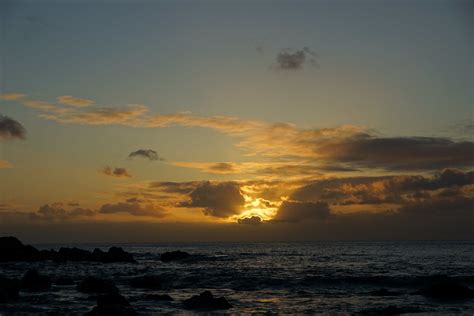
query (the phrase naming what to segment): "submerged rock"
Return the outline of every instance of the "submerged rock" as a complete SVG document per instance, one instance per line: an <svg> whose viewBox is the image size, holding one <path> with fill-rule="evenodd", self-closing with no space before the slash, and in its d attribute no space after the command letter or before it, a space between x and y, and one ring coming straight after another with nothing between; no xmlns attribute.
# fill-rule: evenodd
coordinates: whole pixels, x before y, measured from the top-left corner
<svg viewBox="0 0 474 316"><path fill-rule="evenodd" d="M132 287L137 288L158 289L162 288L161 287L161 281L159 277L155 275L147 275L143 276L137 277L131 279L130 284Z"/></svg>
<svg viewBox="0 0 474 316"><path fill-rule="evenodd" d="M0 304L14 302L12 301L16 301L19 297L20 286L18 281L6 278L0 277Z"/></svg>
<svg viewBox="0 0 474 316"><path fill-rule="evenodd" d="M21 289L27 291L40 291L49 289L51 286L51 279L47 276L39 274L38 270L33 269L29 269L22 278L20 284Z"/></svg>
<svg viewBox="0 0 474 316"><path fill-rule="evenodd" d="M92 277L87 277L87 278L83 280L78 284L76 288L79 292L86 293L118 293L119 291L112 281L106 280L100 278Z"/></svg>
<svg viewBox="0 0 474 316"><path fill-rule="evenodd" d="M92 315L109 316L107 315L116 316L122 316L137 315L136 311L131 307L127 299L123 296L119 294L115 293L116 294L111 294L99 295L97 298L97 305L86 315Z"/></svg>
<svg viewBox="0 0 474 316"><path fill-rule="evenodd" d="M179 261L185 259L189 258L191 256L189 253L181 251L177 250L179 251L164 252L166 253L161 254L160 259L163 262Z"/></svg>
<svg viewBox="0 0 474 316"><path fill-rule="evenodd" d="M233 307L224 297L215 298L210 291L206 291L198 295L193 296L183 302L185 308L190 309L198 309L213 310L228 309Z"/></svg>
<svg viewBox="0 0 474 316"><path fill-rule="evenodd" d="M420 294L431 298L438 299L446 299L450 300L463 299L467 299L474 298L474 291L468 287L462 284L456 282L452 280L445 280L432 284L432 285L417 292L414 294Z"/></svg>

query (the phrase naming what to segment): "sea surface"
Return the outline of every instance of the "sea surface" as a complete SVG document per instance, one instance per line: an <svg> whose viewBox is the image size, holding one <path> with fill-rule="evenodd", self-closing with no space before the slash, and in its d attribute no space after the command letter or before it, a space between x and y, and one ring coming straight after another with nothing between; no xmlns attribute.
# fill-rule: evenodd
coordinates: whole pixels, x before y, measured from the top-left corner
<svg viewBox="0 0 474 316"><path fill-rule="evenodd" d="M221 312L230 314L257 313L351 315L356 314L381 314L396 310L414 313L447 315L451 314L474 315L474 300L448 301L436 301L413 293L441 276L447 276L474 288L474 242L315 242L267 243L167 243L145 244L116 244L34 245L40 249L56 249L73 246L90 250L97 247L105 250L112 246L121 246L127 251L133 253L139 264L123 263L104 264L98 263L76 262L60 263L46 262L24 263L0 263L0 275L20 278L28 268L35 268L54 279L60 277L71 277L77 282L87 276L96 276L112 280L138 313L144 315L193 313L183 309L182 301L205 290L210 290L214 295L225 296L234 308ZM95 304L95 299L89 295L77 292L74 285L61 286L53 285L50 291L33 293L23 292L18 303L0 305L0 315L21 314L83 314L91 310ZM146 274L160 275L164 281L164 288L158 291L134 289L128 286L130 278ZM170 262L162 263L159 259L161 252L180 250L199 255L199 259L189 263ZM150 301L142 298L147 294L169 294L175 301L165 302ZM396 292L394 296L379 296L370 292L385 289Z"/></svg>

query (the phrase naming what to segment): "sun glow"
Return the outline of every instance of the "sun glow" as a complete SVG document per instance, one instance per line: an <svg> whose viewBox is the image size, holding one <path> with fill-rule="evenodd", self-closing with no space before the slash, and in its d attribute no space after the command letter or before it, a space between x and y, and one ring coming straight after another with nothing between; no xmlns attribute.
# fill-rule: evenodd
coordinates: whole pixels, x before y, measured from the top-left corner
<svg viewBox="0 0 474 316"><path fill-rule="evenodd" d="M245 194L243 194L245 201L244 209L242 213L234 217L233 220L235 220L252 217L253 216L257 216L264 220L270 220L274 217L281 202L281 201L274 202L272 201L266 200L262 198L255 198Z"/></svg>

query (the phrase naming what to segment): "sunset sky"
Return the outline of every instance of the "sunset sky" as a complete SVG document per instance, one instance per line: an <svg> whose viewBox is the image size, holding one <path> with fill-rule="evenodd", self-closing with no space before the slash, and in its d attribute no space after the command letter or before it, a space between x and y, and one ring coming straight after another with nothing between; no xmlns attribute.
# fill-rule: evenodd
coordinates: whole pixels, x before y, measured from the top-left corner
<svg viewBox="0 0 474 316"><path fill-rule="evenodd" d="M33 242L72 241L197 241L358 239L474 239L474 80L474 5L467 1L87 1L1 1L0 6L0 230Z"/></svg>

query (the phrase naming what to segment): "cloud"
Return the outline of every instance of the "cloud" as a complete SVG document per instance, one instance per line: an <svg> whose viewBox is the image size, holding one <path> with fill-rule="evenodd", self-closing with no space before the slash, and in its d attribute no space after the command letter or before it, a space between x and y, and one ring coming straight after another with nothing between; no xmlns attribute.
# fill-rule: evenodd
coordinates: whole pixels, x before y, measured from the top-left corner
<svg viewBox="0 0 474 316"><path fill-rule="evenodd" d="M190 200L179 203L179 206L183 207L200 208L204 208L203 212L205 215L223 218L226 218L235 215L240 214L245 203L244 198L241 193L239 184L234 182L226 182L212 183L206 181L197 186L189 195Z"/></svg>
<svg viewBox="0 0 474 316"><path fill-rule="evenodd" d="M152 161L163 161L164 159L158 155L159 154L155 151L150 149L140 149L136 151L130 153L128 157L131 158L139 157L146 158Z"/></svg>
<svg viewBox="0 0 474 316"><path fill-rule="evenodd" d="M68 95L63 95L65 96L61 96L57 97L57 101L62 104L64 104L77 107L87 107L93 105L95 102L93 100L78 98Z"/></svg>
<svg viewBox="0 0 474 316"><path fill-rule="evenodd" d="M25 139L26 134L26 130L20 123L15 120L8 117L0 114L0 140L19 139Z"/></svg>
<svg viewBox="0 0 474 316"><path fill-rule="evenodd" d="M438 137L393 137L381 136L367 127L349 125L327 128L303 129L289 123L278 123L254 120L244 120L236 117L222 116L200 116L185 112L170 114L152 114L145 105L130 105L126 107L113 107L105 108L92 106L84 108L66 108L40 101L28 101L23 103L42 112L39 117L66 124L101 125L119 125L144 128L162 128L176 126L210 128L238 139L235 146L246 151L247 155L262 156L277 161L288 161L288 168L270 169L275 175L278 171L285 177L284 171L292 168L303 175L320 171L347 172L368 169L396 171L431 170L453 167L461 168L474 166L474 142ZM228 162L219 162L195 167L207 172L219 174L247 172L249 164ZM304 164L304 168L299 168Z"/></svg>
<svg viewBox="0 0 474 316"><path fill-rule="evenodd" d="M249 225L261 225L262 223L262 219L258 216L252 216L250 217L246 217L238 219L237 222L238 224Z"/></svg>
<svg viewBox="0 0 474 316"><path fill-rule="evenodd" d="M474 142L462 141L457 142L446 138L426 137L396 137L390 138L376 137L362 134L351 137L338 140L322 142L318 147L323 160L351 164L360 167L364 167L371 168L375 167L390 170L423 170L436 169L448 167L465 167L474 165Z"/></svg>
<svg viewBox="0 0 474 316"><path fill-rule="evenodd" d="M14 166L8 161L4 160L0 160L0 169L5 168L11 168Z"/></svg>
<svg viewBox="0 0 474 316"><path fill-rule="evenodd" d="M108 166L103 169L100 172L105 175L120 178L129 178L133 176L124 168L118 167L112 168Z"/></svg>
<svg viewBox="0 0 474 316"><path fill-rule="evenodd" d="M142 207L139 203L135 202L120 202L115 204L106 204L101 206L99 212L103 214L126 213L135 216L142 216L155 217L160 218L166 216L167 214L164 209L158 206L150 204Z"/></svg>
<svg viewBox="0 0 474 316"><path fill-rule="evenodd" d="M304 49L299 50L289 49L285 49L278 53L277 58L276 56L277 69L284 70L299 70L303 68L305 64L310 64L317 65L316 60L317 54L313 51L307 47L302 48Z"/></svg>
<svg viewBox="0 0 474 316"><path fill-rule="evenodd" d="M279 208L275 217L274 218L275 221L293 222L298 222L302 220L311 219L325 219L329 216L330 210L328 204L324 202L311 202L293 201L289 200L283 202Z"/></svg>
<svg viewBox="0 0 474 316"><path fill-rule="evenodd" d="M2 93L1 95L0 93L0 98L1 100L10 101L16 101L21 99L27 96L25 95L27 94L17 93Z"/></svg>
<svg viewBox="0 0 474 316"><path fill-rule="evenodd" d="M47 204L40 207L37 212L29 214L32 219L49 220L67 220L79 217L89 217L95 215L95 212L89 209L81 208L77 207L70 210L61 207L62 204Z"/></svg>

